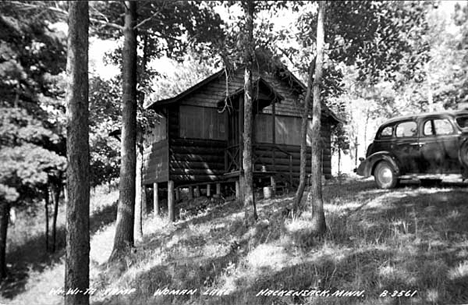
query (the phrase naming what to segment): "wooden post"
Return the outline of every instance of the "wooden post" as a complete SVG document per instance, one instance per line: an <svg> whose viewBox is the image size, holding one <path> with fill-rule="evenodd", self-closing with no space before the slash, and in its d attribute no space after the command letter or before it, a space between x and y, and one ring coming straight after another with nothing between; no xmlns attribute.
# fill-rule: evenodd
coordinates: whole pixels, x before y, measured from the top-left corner
<svg viewBox="0 0 468 305"><path fill-rule="evenodd" d="M197 185L195 188L195 192L194 197L196 198L200 197L200 187Z"/></svg>
<svg viewBox="0 0 468 305"><path fill-rule="evenodd" d="M158 195L159 187L157 182L153 183L153 214L154 216L158 216L159 214L159 193Z"/></svg>
<svg viewBox="0 0 468 305"><path fill-rule="evenodd" d="M235 183L235 187L236 199L241 199L240 196L240 184L239 180L236 180Z"/></svg>
<svg viewBox="0 0 468 305"><path fill-rule="evenodd" d="M174 181L168 181L168 216L170 221L175 221L174 208Z"/></svg>
<svg viewBox="0 0 468 305"><path fill-rule="evenodd" d="M188 191L188 199L193 199L194 197L193 187L191 186L189 186Z"/></svg>
<svg viewBox="0 0 468 305"><path fill-rule="evenodd" d="M216 193L217 197L221 197L221 185L222 184L218 183L216 185Z"/></svg>
<svg viewBox="0 0 468 305"><path fill-rule="evenodd" d="M147 185L143 184L145 185L142 185L142 215L147 215Z"/></svg>
<svg viewBox="0 0 468 305"><path fill-rule="evenodd" d="M207 183L206 194L207 197L211 197L211 186L212 185L208 184Z"/></svg>
<svg viewBox="0 0 468 305"><path fill-rule="evenodd" d="M175 199L177 203L180 199L180 190L181 189L177 188L175 190Z"/></svg>
<svg viewBox="0 0 468 305"><path fill-rule="evenodd" d="M271 191L272 194L272 197L274 197L276 193L276 182L274 176L271 176L270 179L272 193Z"/></svg>

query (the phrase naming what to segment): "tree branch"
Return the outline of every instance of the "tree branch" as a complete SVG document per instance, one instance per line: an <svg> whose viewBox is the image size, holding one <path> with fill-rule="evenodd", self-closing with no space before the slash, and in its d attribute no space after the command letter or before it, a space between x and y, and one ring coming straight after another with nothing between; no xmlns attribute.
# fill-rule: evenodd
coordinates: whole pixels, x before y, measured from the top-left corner
<svg viewBox="0 0 468 305"><path fill-rule="evenodd" d="M12 1L13 4L18 5L31 9L44 9L44 8L50 11L61 14L66 17L68 17L68 13L67 11L57 7L46 6L30 4L23 2L16 1ZM106 21L101 20L93 18L90 18L90 22L97 23L117 29L123 31L123 27L117 24ZM105 16L101 14L101 15L105 17Z"/></svg>
<svg viewBox="0 0 468 305"><path fill-rule="evenodd" d="M159 9L158 11L154 13L154 14L147 18L143 20L134 27L135 30L139 29L142 26L151 20L155 17L160 13Z"/></svg>

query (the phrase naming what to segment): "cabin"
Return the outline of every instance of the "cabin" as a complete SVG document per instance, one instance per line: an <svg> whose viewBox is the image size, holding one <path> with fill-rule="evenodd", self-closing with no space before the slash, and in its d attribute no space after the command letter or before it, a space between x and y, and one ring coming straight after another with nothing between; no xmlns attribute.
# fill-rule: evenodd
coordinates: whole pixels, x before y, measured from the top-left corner
<svg viewBox="0 0 468 305"><path fill-rule="evenodd" d="M143 159L144 164L142 178L144 184L153 188L155 207L159 199L160 188L167 190L168 205L178 200L179 190L183 188L189 190L189 197L202 192L208 196L217 195L230 190L239 195L239 179L242 161L242 138L244 113L244 69L240 68L229 72L222 70L212 75L185 91L172 98L156 101L148 106L160 116L146 136L146 146ZM273 190L281 188L292 188L298 185L300 168L301 115L306 86L284 67L253 70L253 85L254 89L253 106L253 165L255 186L260 187L271 184ZM322 108L322 127L321 134L323 175L326 179L331 177L331 130L339 121L335 114L323 103ZM310 157L307 166L310 172ZM169 206L169 215L174 207Z"/></svg>

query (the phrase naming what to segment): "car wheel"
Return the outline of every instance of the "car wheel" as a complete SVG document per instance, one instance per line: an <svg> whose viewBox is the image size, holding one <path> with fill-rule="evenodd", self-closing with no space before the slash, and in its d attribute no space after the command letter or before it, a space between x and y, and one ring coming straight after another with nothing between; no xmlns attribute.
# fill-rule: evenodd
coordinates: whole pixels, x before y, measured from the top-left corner
<svg viewBox="0 0 468 305"><path fill-rule="evenodd" d="M383 189L387 189L394 188L397 184L398 180L393 168L389 163L385 161L380 161L377 165L374 171L374 177L376 182L379 187Z"/></svg>
<svg viewBox="0 0 468 305"><path fill-rule="evenodd" d="M468 141L467 139L462 145L460 149L460 159L462 163L465 167L468 167Z"/></svg>

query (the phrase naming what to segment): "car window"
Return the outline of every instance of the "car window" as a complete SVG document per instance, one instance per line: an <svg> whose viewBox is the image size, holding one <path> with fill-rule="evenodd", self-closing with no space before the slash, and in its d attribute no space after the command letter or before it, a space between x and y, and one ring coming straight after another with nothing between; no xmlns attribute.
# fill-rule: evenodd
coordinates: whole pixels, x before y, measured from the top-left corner
<svg viewBox="0 0 468 305"><path fill-rule="evenodd" d="M433 134L432 120L429 120L425 122L423 126L423 134L427 136L429 135L433 135L434 133Z"/></svg>
<svg viewBox="0 0 468 305"><path fill-rule="evenodd" d="M452 125L449 120L445 119L436 119L434 120L435 134L438 135L447 135L455 133Z"/></svg>
<svg viewBox="0 0 468 305"><path fill-rule="evenodd" d="M391 137L393 133L393 126L388 126L384 128L383 128L380 133L378 137L380 138L383 137Z"/></svg>
<svg viewBox="0 0 468 305"><path fill-rule="evenodd" d="M468 115L461 115L463 116L458 116L456 119L457 124L463 129L468 128Z"/></svg>
<svg viewBox="0 0 468 305"><path fill-rule="evenodd" d="M404 122L397 125L396 128L396 136L399 137L411 137L416 135L417 131L417 126L416 122L412 121L407 121L409 122Z"/></svg>

